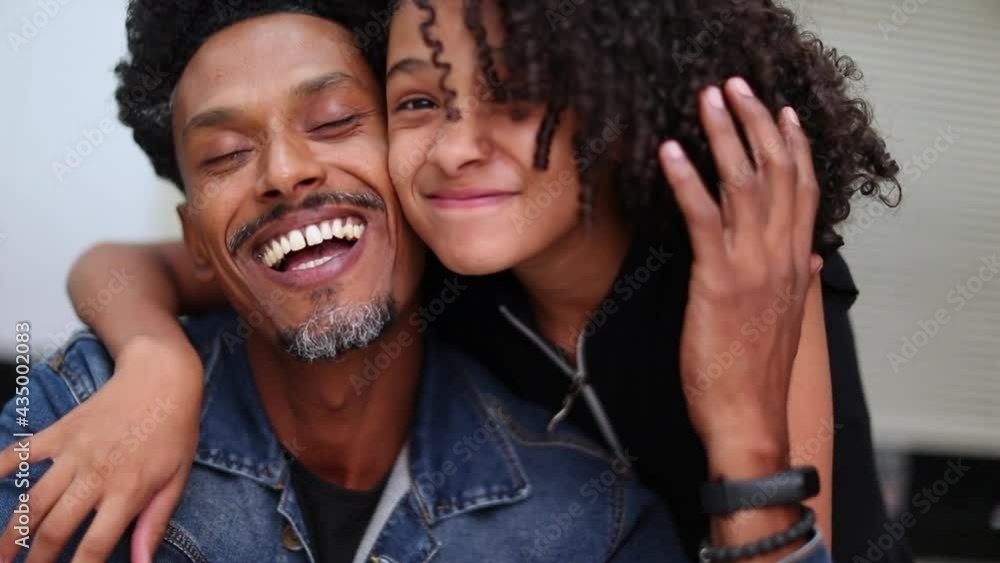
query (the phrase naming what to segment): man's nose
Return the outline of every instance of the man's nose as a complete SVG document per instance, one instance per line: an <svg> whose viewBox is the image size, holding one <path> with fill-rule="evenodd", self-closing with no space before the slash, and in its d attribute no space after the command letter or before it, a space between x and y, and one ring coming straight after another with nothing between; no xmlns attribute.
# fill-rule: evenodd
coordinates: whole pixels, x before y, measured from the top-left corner
<svg viewBox="0 0 1000 563"><path fill-rule="evenodd" d="M486 119L477 111L463 111L460 118L455 121L448 121L443 124L439 137L428 152L428 160L450 176L456 176L466 169L481 164L491 156L494 146Z"/></svg>
<svg viewBox="0 0 1000 563"><path fill-rule="evenodd" d="M306 140L280 134L270 139L261 162L261 177L257 192L258 198L269 199L282 196L286 197L293 196L297 190L318 188L326 183L326 169L316 156Z"/></svg>

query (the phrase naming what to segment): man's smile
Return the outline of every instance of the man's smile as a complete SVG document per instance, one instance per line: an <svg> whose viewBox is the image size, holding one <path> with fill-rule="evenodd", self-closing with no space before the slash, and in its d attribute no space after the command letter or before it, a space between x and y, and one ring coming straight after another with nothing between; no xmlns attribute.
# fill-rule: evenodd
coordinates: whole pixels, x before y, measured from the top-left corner
<svg viewBox="0 0 1000 563"><path fill-rule="evenodd" d="M318 203L333 201L329 194L308 197L299 210L280 212L280 219L265 221L266 226L252 229L257 232L246 238L238 253L239 261L249 265L249 274L261 276L279 285L305 289L328 285L358 262L371 239L375 239L374 246L386 252L388 245L387 229L384 209L373 202L357 205L353 203Z"/></svg>
<svg viewBox="0 0 1000 563"><path fill-rule="evenodd" d="M360 217L351 215L308 225L303 228L293 229L266 242L257 249L255 257L269 267L278 271L295 271L317 267L329 261L342 252L347 250L361 238L366 228L366 221Z"/></svg>

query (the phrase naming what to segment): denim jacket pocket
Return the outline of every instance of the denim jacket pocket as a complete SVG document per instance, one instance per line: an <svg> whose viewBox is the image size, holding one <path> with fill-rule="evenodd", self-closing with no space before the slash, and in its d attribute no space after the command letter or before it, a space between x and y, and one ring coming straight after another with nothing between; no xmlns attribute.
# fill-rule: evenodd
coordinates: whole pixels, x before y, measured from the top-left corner
<svg viewBox="0 0 1000 563"><path fill-rule="evenodd" d="M48 366L63 379L73 394L76 401L79 405L92 395L109 380L113 372L114 364L107 351L93 333L88 331L80 331L74 335L66 345L48 360Z"/></svg>
<svg viewBox="0 0 1000 563"><path fill-rule="evenodd" d="M160 551L157 555L156 561L166 563L180 562L209 563L208 558L204 555L195 541L184 529L170 521L165 532Z"/></svg>

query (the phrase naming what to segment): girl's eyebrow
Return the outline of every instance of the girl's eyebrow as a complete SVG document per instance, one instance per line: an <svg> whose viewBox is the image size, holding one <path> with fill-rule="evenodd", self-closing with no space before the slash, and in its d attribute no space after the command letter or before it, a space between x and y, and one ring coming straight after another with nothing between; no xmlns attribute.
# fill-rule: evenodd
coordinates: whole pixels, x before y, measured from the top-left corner
<svg viewBox="0 0 1000 563"><path fill-rule="evenodd" d="M433 67L428 60L414 58L410 58L405 58L393 64L388 70L386 74L386 79L387 81L393 76L400 73L405 73L410 74Z"/></svg>

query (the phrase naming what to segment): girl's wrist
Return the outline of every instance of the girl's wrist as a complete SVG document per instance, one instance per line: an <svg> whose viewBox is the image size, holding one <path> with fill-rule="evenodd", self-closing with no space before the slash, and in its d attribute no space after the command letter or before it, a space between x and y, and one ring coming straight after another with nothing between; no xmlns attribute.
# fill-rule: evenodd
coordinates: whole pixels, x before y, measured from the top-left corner
<svg viewBox="0 0 1000 563"><path fill-rule="evenodd" d="M203 384L203 368L200 356L180 329L178 335L157 335L141 334L133 336L123 343L117 358L118 364L157 365L159 372L166 371L182 376L186 374L198 374L197 378L177 377L182 381L189 381L200 389Z"/></svg>
<svg viewBox="0 0 1000 563"><path fill-rule="evenodd" d="M788 468L789 439L786 425L771 425L754 422L745 418L740 424L717 428L710 433L702 435L708 459L710 479L723 477L729 479L747 479L765 476Z"/></svg>
<svg viewBox="0 0 1000 563"><path fill-rule="evenodd" d="M765 477L789 468L788 463L787 449L783 452L778 448L767 446L736 446L728 448L716 448L708 452L708 459L709 479L745 480Z"/></svg>

